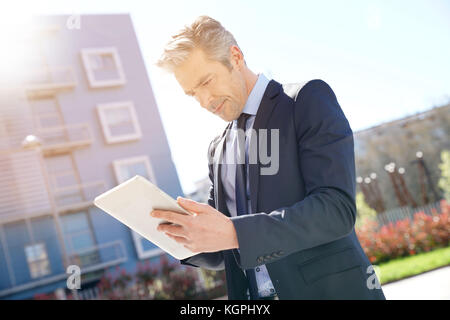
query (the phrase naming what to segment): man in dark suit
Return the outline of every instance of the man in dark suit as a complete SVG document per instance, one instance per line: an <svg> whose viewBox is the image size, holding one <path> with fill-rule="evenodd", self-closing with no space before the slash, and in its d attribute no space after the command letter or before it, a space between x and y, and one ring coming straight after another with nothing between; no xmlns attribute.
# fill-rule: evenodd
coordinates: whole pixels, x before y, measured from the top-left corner
<svg viewBox="0 0 450 320"><path fill-rule="evenodd" d="M312 80L301 84L283 85L260 74L253 73L247 66L242 53L232 35L214 19L203 16L174 36L157 65L173 72L177 80L186 93L195 97L202 106L229 122L223 133L213 139L208 150L209 174L212 184L207 205L179 197L179 204L197 215L190 217L167 211L154 210L151 214L174 224L160 226L160 230L195 253L192 257L182 260L182 264L216 270L226 269L228 299L385 299L384 295L371 265L359 243L354 228L356 216L353 135L347 120L330 86L322 80Z"/></svg>

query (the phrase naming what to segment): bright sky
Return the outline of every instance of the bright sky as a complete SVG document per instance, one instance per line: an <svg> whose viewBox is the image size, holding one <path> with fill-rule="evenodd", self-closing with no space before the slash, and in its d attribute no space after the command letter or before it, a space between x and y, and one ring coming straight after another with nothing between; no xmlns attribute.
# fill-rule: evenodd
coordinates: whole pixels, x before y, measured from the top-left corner
<svg viewBox="0 0 450 320"><path fill-rule="evenodd" d="M154 91L175 164L185 193L193 191L195 182L208 175L206 150L212 138L223 130L225 122L199 106L195 99L185 96L173 76L163 72L153 65L170 35L203 14L209 15L218 20L233 33L246 58L248 66L255 72L262 72L281 83L306 81L313 79L321 79L328 83L334 91L354 131L425 110L450 100L450 0L387 0L383 1L369 0L264 1L260 0L246 1L239 0L217 1L152 1L132 0L116 2L103 0L51 1L42 0L25 2L16 0L7 4L7 8L0 8L0 19L36 14L89 14L130 13Z"/></svg>

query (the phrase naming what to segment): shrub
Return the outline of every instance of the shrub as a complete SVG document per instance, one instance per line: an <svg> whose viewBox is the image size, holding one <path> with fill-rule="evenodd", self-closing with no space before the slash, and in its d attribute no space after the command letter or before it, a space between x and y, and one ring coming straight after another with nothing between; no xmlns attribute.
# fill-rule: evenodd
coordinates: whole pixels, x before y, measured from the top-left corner
<svg viewBox="0 0 450 320"><path fill-rule="evenodd" d="M407 256L422 252L426 252L436 248L445 247L449 245L450 231L450 204L444 200L440 201L440 212L434 211L432 215L428 215L423 212L417 212L413 215L413 219L406 219L384 225L380 227L376 221L368 221L356 230L360 242L371 263L374 264L387 261L395 258Z"/></svg>
<svg viewBox="0 0 450 320"><path fill-rule="evenodd" d="M181 266L175 262L169 262L166 255L161 257L159 267L151 267L148 261L144 264L138 262L137 270L133 275L118 267L116 269L115 274L107 273L101 278L97 286L100 292L100 299L199 299L210 298L212 293L222 295L227 294L222 290L217 290L217 286L211 286L208 288L202 288L199 284L199 280L196 272L193 268Z"/></svg>

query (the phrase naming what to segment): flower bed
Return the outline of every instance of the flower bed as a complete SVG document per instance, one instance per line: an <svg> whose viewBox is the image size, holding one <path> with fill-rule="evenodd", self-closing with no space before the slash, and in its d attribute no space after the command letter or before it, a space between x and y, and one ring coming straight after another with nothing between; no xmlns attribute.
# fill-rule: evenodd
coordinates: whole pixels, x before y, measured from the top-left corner
<svg viewBox="0 0 450 320"><path fill-rule="evenodd" d="M356 229L359 240L365 252L372 264L375 264L397 258L417 254L415 253L426 252L436 248L446 247L449 245L450 231L450 203L444 200L440 201L440 212L434 211L432 215L428 215L420 211L415 213L412 219L406 219L385 225L380 227L377 221L371 220L366 221L362 226Z"/></svg>
<svg viewBox="0 0 450 320"><path fill-rule="evenodd" d="M115 275L108 273L100 280L98 286L100 293L99 299L203 299L209 299L224 295L226 290L224 285L225 281L223 273L214 273L210 275L208 280L219 284L207 289L202 287L199 280L198 275L194 269L190 267L181 267L176 263L169 263L166 256L162 256L159 268L151 267L149 263L143 264L138 264L137 270L134 274L128 273L125 270L117 268Z"/></svg>

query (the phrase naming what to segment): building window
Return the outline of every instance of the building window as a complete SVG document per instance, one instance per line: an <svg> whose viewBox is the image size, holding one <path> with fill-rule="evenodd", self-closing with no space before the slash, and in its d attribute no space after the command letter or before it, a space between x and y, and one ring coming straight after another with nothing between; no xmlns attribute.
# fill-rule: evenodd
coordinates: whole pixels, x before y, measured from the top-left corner
<svg viewBox="0 0 450 320"><path fill-rule="evenodd" d="M30 274L33 279L45 276L51 273L50 264L47 253L46 248L44 243L36 243L25 246L25 253L28 265L30 272Z"/></svg>
<svg viewBox="0 0 450 320"><path fill-rule="evenodd" d="M156 181L148 156L137 156L135 157L120 159L113 161L113 166L117 182L119 184L137 175L141 175L156 185Z"/></svg>
<svg viewBox="0 0 450 320"><path fill-rule="evenodd" d="M88 215L84 212L78 212L63 215L60 217L62 226L65 245L70 257L70 262L79 266L84 267L100 263L100 258L98 250L95 249L96 247L93 233L89 221Z"/></svg>
<svg viewBox="0 0 450 320"><path fill-rule="evenodd" d="M97 110L102 127L105 139L107 143L116 143L140 139L142 135L140 127L134 106L134 104L130 101L125 101L123 102L118 102L102 104L97 105Z"/></svg>
<svg viewBox="0 0 450 320"><path fill-rule="evenodd" d="M139 175L147 179L156 185L156 180L148 156L138 156L136 157L121 159L113 161L113 167L118 184L119 184L137 175ZM131 230L137 254L140 259L145 259L151 257L160 255L163 251L155 245L132 230Z"/></svg>
<svg viewBox="0 0 450 320"><path fill-rule="evenodd" d="M114 47L109 47L105 48L89 48L81 50L81 56L85 71L91 88L111 87L123 85L127 82L126 81L123 69L117 49Z"/></svg>
<svg viewBox="0 0 450 320"><path fill-rule="evenodd" d="M79 212L75 213L67 214L61 216L60 218L62 226L64 239L67 250L71 253L79 251L88 248L92 248L95 244L91 229L89 223L88 218L85 212Z"/></svg>

